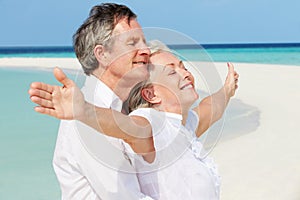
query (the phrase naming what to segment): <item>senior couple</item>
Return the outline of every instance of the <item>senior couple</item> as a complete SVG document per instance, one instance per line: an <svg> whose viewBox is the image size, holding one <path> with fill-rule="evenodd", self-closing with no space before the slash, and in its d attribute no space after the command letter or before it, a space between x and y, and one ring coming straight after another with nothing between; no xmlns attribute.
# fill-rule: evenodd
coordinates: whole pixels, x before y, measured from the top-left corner
<svg viewBox="0 0 300 200"><path fill-rule="evenodd" d="M53 166L61 187L62 199L102 199L107 200L164 199L219 199L220 180L211 159L200 157L199 153L202 149L202 145L197 139L216 121L220 119L230 99L234 94L237 88L238 75L234 70L232 65L228 63L228 74L223 87L218 91L210 96L205 98L192 110L191 107L198 97L194 87L194 77L184 66L183 62L173 55L166 46L157 41L150 43L150 48L146 43L141 27L136 19L136 15L126 6L110 3L94 6L91 10L89 16L74 35L74 47L76 55L87 77L84 87L80 90L60 69L56 68L54 74L57 80L61 82L63 86L54 86L39 82L32 83L29 92L32 101L40 105L34 109L40 113L63 119L60 125L53 161Z"/></svg>

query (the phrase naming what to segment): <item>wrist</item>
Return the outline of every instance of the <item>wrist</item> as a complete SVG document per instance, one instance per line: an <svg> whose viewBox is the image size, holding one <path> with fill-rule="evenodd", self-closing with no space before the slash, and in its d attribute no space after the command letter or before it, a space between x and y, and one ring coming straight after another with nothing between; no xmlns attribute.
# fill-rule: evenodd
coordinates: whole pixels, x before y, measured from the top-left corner
<svg viewBox="0 0 300 200"><path fill-rule="evenodd" d="M230 99L232 96L231 91L232 91L229 85L228 86L227 84L223 86L224 94L226 99Z"/></svg>
<svg viewBox="0 0 300 200"><path fill-rule="evenodd" d="M83 123L84 119L86 119L89 115L89 114L91 111L91 105L89 103L85 102L83 105L78 108L73 108L76 109L74 113L75 113L74 118L75 120L82 121ZM77 113L76 111L77 109Z"/></svg>

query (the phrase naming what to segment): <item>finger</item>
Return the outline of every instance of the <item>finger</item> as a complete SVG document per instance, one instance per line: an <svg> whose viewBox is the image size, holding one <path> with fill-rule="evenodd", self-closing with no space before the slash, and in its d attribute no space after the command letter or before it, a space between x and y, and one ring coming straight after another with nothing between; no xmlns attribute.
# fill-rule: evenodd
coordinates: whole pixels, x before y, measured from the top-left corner
<svg viewBox="0 0 300 200"><path fill-rule="evenodd" d="M41 82L33 82L32 84L31 82L30 88L35 89L43 90L49 93L52 93L54 89L55 88L51 85Z"/></svg>
<svg viewBox="0 0 300 200"><path fill-rule="evenodd" d="M35 107L34 110L39 113L49 115L55 117L56 117L56 113L54 109L42 107L38 106L39 107Z"/></svg>
<svg viewBox="0 0 300 200"><path fill-rule="evenodd" d="M235 71L234 72L234 67L232 63L227 63L228 69L229 74L230 73L234 73Z"/></svg>
<svg viewBox="0 0 300 200"><path fill-rule="evenodd" d="M47 100L51 100L52 98L51 92L50 94L49 92L37 89L29 89L28 94L29 92L30 96L36 96Z"/></svg>
<svg viewBox="0 0 300 200"><path fill-rule="evenodd" d="M239 78L239 74L235 71L234 73L234 77L237 78Z"/></svg>
<svg viewBox="0 0 300 200"><path fill-rule="evenodd" d="M74 84L74 82L66 76L66 75L60 68L56 67L55 67L53 71L55 78L61 83L65 86L68 87L72 87Z"/></svg>
<svg viewBox="0 0 300 200"><path fill-rule="evenodd" d="M51 101L43 99L39 97L35 96L31 96L30 98L32 102L33 102L43 107L48 108L53 108L53 103Z"/></svg>
<svg viewBox="0 0 300 200"><path fill-rule="evenodd" d="M45 114L48 112L51 112L46 110L49 110L49 108L45 108L40 106L38 106L34 108L35 111L40 113Z"/></svg>
<svg viewBox="0 0 300 200"><path fill-rule="evenodd" d="M236 79L234 80L238 80L239 78L239 74L235 72L234 78Z"/></svg>

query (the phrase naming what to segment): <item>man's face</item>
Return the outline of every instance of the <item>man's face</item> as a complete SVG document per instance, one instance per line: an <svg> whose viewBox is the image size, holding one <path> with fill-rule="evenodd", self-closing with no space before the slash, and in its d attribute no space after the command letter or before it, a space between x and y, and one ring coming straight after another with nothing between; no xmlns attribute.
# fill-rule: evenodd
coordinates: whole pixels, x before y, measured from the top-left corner
<svg viewBox="0 0 300 200"><path fill-rule="evenodd" d="M145 38L141 27L137 21L133 19L128 23L128 19L123 19L116 25L113 31L112 36L112 46L106 54L108 58L109 62L107 70L109 71L109 74L113 76L115 81L117 82L122 79L126 81L129 85L133 85L137 83L146 79L149 75L148 70L148 66L150 51L146 44Z"/></svg>

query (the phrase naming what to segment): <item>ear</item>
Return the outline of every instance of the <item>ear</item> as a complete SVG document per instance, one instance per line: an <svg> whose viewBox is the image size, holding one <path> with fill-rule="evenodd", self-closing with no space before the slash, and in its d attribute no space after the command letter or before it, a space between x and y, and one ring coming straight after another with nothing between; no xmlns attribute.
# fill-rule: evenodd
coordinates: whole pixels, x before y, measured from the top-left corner
<svg viewBox="0 0 300 200"><path fill-rule="evenodd" d="M148 102L153 104L157 104L161 103L161 98L160 98L155 94L154 89L153 87L146 87L148 88L143 88L141 91L142 98L146 100Z"/></svg>
<svg viewBox="0 0 300 200"><path fill-rule="evenodd" d="M104 49L103 45L96 45L94 49L94 54L99 63L100 63L104 66L106 66L107 61L106 56L105 47Z"/></svg>

